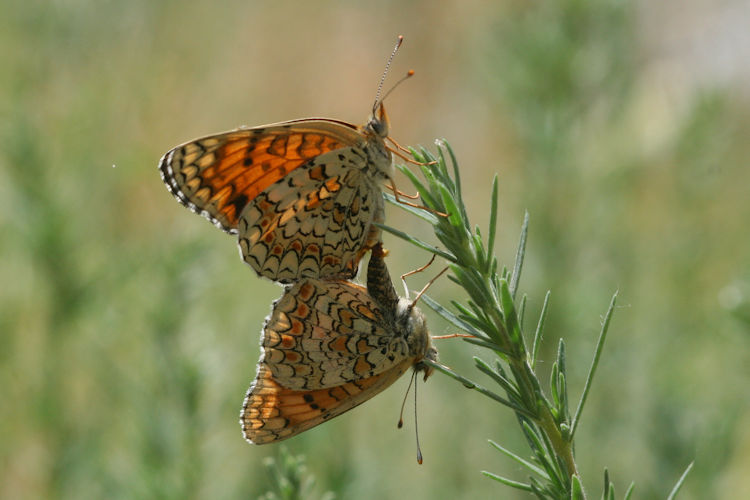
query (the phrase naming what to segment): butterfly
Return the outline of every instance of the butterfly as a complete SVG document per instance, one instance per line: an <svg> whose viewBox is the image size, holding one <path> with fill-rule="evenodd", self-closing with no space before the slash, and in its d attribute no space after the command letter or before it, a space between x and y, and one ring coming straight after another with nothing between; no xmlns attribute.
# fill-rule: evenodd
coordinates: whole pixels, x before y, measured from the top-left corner
<svg viewBox="0 0 750 500"><path fill-rule="evenodd" d="M389 122L380 95L384 73L371 114L365 125L357 126L338 120L323 118L300 119L252 128L242 128L197 139L178 146L165 153L158 164L162 179L178 201L228 233L237 235L241 257L260 275L282 283L291 283L303 278L347 279L353 277L364 254L380 240L380 229L374 224L384 222L383 181L393 178L392 152L385 142L389 132ZM397 44L386 67L386 73L402 39Z"/></svg>
<svg viewBox="0 0 750 500"><path fill-rule="evenodd" d="M425 381L433 369L422 360L438 361L438 351L431 343L424 316L408 298L398 298L383 258L385 254L379 244L373 248L367 272L367 288L345 280L334 281L306 278L288 287L274 306L263 328L260 357L256 377L245 398L240 419L244 437L253 444L265 444L289 438L344 413L371 398L392 384L410 367L423 372Z"/></svg>

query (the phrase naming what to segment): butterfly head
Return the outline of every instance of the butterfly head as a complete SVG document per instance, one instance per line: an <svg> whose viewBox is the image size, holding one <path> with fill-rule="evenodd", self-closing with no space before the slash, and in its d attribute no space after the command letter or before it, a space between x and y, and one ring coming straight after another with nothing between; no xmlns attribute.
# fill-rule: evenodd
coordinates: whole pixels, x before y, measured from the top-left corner
<svg viewBox="0 0 750 500"><path fill-rule="evenodd" d="M382 102L379 102L374 109L365 127L365 133L368 133L385 140L389 133L389 120Z"/></svg>

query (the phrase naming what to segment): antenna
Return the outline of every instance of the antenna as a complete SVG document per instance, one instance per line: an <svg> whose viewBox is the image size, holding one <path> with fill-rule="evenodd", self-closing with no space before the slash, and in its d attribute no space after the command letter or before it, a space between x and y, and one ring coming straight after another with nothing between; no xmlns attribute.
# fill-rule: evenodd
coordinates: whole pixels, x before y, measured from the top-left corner
<svg viewBox="0 0 750 500"><path fill-rule="evenodd" d="M399 420L397 426L399 429L403 427L403 414L405 406L406 401L410 390L416 378L416 370L412 375L403 400L402 403Z"/></svg>
<svg viewBox="0 0 750 500"><path fill-rule="evenodd" d="M402 404L399 421L397 425L399 429L403 427L403 415L405 404L410 390L413 384L414 386L414 408L415 428L417 455L417 461L421 466L423 462L423 457L419 441L417 408L417 384L415 382L418 371L414 370L405 394Z"/></svg>
<svg viewBox="0 0 750 500"><path fill-rule="evenodd" d="M377 109L378 105L382 102L381 96L381 92L388 72L392 61L403 41L403 36L399 34L397 42L388 60L384 71L382 76L376 93L376 98L373 107L373 114ZM407 76L401 79L396 85L411 75L407 73ZM386 94L386 96L393 90L394 86ZM413 71L408 72L413 74Z"/></svg>
<svg viewBox="0 0 750 500"><path fill-rule="evenodd" d="M417 452L417 461L420 466L423 462L423 458L419 441L418 425L417 406L417 383L415 383L414 388L414 405L415 411L414 409L415 427L416 442ZM415 370L414 375L416 379L416 372Z"/></svg>
<svg viewBox="0 0 750 500"><path fill-rule="evenodd" d="M401 83L415 74L415 71L412 69L410 69L405 76L404 76L395 83L384 95L380 101L384 101L397 86Z"/></svg>

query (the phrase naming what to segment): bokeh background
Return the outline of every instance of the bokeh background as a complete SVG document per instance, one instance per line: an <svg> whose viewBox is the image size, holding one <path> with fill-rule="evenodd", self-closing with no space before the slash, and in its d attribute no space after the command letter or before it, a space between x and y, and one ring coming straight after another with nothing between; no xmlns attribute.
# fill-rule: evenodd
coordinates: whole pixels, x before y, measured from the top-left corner
<svg viewBox="0 0 750 500"><path fill-rule="evenodd" d="M161 183L156 166L160 156L176 144L206 133L308 116L328 116L356 123L366 120L382 70L398 33L406 36L389 81L414 68L417 74L387 99L393 137L405 144L432 146L434 138L447 137L460 160L470 217L485 227L492 175L499 174L501 211L497 253L502 263L511 264L525 209L532 217L522 289L528 296L527 325L534 325L546 290L553 292L542 357L552 360L559 336L567 339L570 393L579 396L604 311L615 289L621 293L600 368L577 437L577 456L589 495L598 497L606 466L621 492L634 480L637 498L664 498L689 462L696 461L680 498L750 498L750 167L750 101L750 4L747 0L638 2L608 0L311 2L11 0L3 5L0 30L0 498L256 498L271 487L263 460L278 454L278 446L255 447L243 442L237 420L244 394L254 375L260 327L281 288L261 280L238 258L235 241L176 203ZM332 491L340 498L515 498L512 491L480 475L483 469L524 480L523 470L488 446L488 438L525 455L527 450L510 412L437 373L419 392L420 435L426 463L416 465L412 417L402 431L394 428L407 377L370 402L286 443L292 453L305 455L319 492ZM480 381L471 364L472 346L448 339L439 345L443 362ZM394 275L424 264L428 256L386 235ZM429 240L430 228L389 206L389 223ZM447 280L439 280L430 293L443 302L464 296ZM454 331L434 315L428 316L435 335ZM418 289L430 272L409 282Z"/></svg>

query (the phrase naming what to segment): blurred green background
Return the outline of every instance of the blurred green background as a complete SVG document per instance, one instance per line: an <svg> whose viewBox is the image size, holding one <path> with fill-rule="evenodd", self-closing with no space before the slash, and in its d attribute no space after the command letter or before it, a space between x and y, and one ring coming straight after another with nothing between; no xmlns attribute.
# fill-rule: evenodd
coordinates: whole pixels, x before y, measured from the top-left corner
<svg viewBox="0 0 750 500"><path fill-rule="evenodd" d="M4 4L0 28L0 482L1 498L256 498L271 486L261 461L278 453L278 446L251 446L243 441L237 419L244 394L254 375L260 328L280 287L261 280L239 259L234 240L178 205L163 186L156 167L160 156L176 144L211 132L308 116L327 116L360 124L366 119L384 63L398 34L406 40L391 70L391 82L411 67L417 74L387 99L393 137L404 144L431 146L434 137L447 137L461 162L469 216L485 227L492 175L499 173L501 205L498 254L502 263L511 264L524 211L532 216L522 291L529 294L527 325L534 325L546 290L553 292L543 357L552 360L559 336L567 340L571 395L579 396L604 311L614 290L621 292L602 362L577 437L577 456L589 495L599 497L603 467L608 466L621 494L633 479L637 498L663 498L690 461L696 461L680 498L750 498L750 202L749 1L688 2L560 1L265 2L11 1ZM525 455L526 449L511 413L437 373L419 392L420 435L426 463L416 465L412 417L400 432L395 427L407 377L362 407L287 442L291 452L305 455L320 491L331 490L341 498L515 498L510 490L479 475L483 469L524 480L521 469L486 445L489 438ZM428 256L386 235L394 276L424 263ZM476 380L467 343L448 340L439 345L442 361ZM429 240L429 228L389 206L389 223ZM447 280L440 280L430 294L443 302L464 296ZM431 314L434 335L454 330ZM409 282L416 290L429 276L425 273Z"/></svg>

